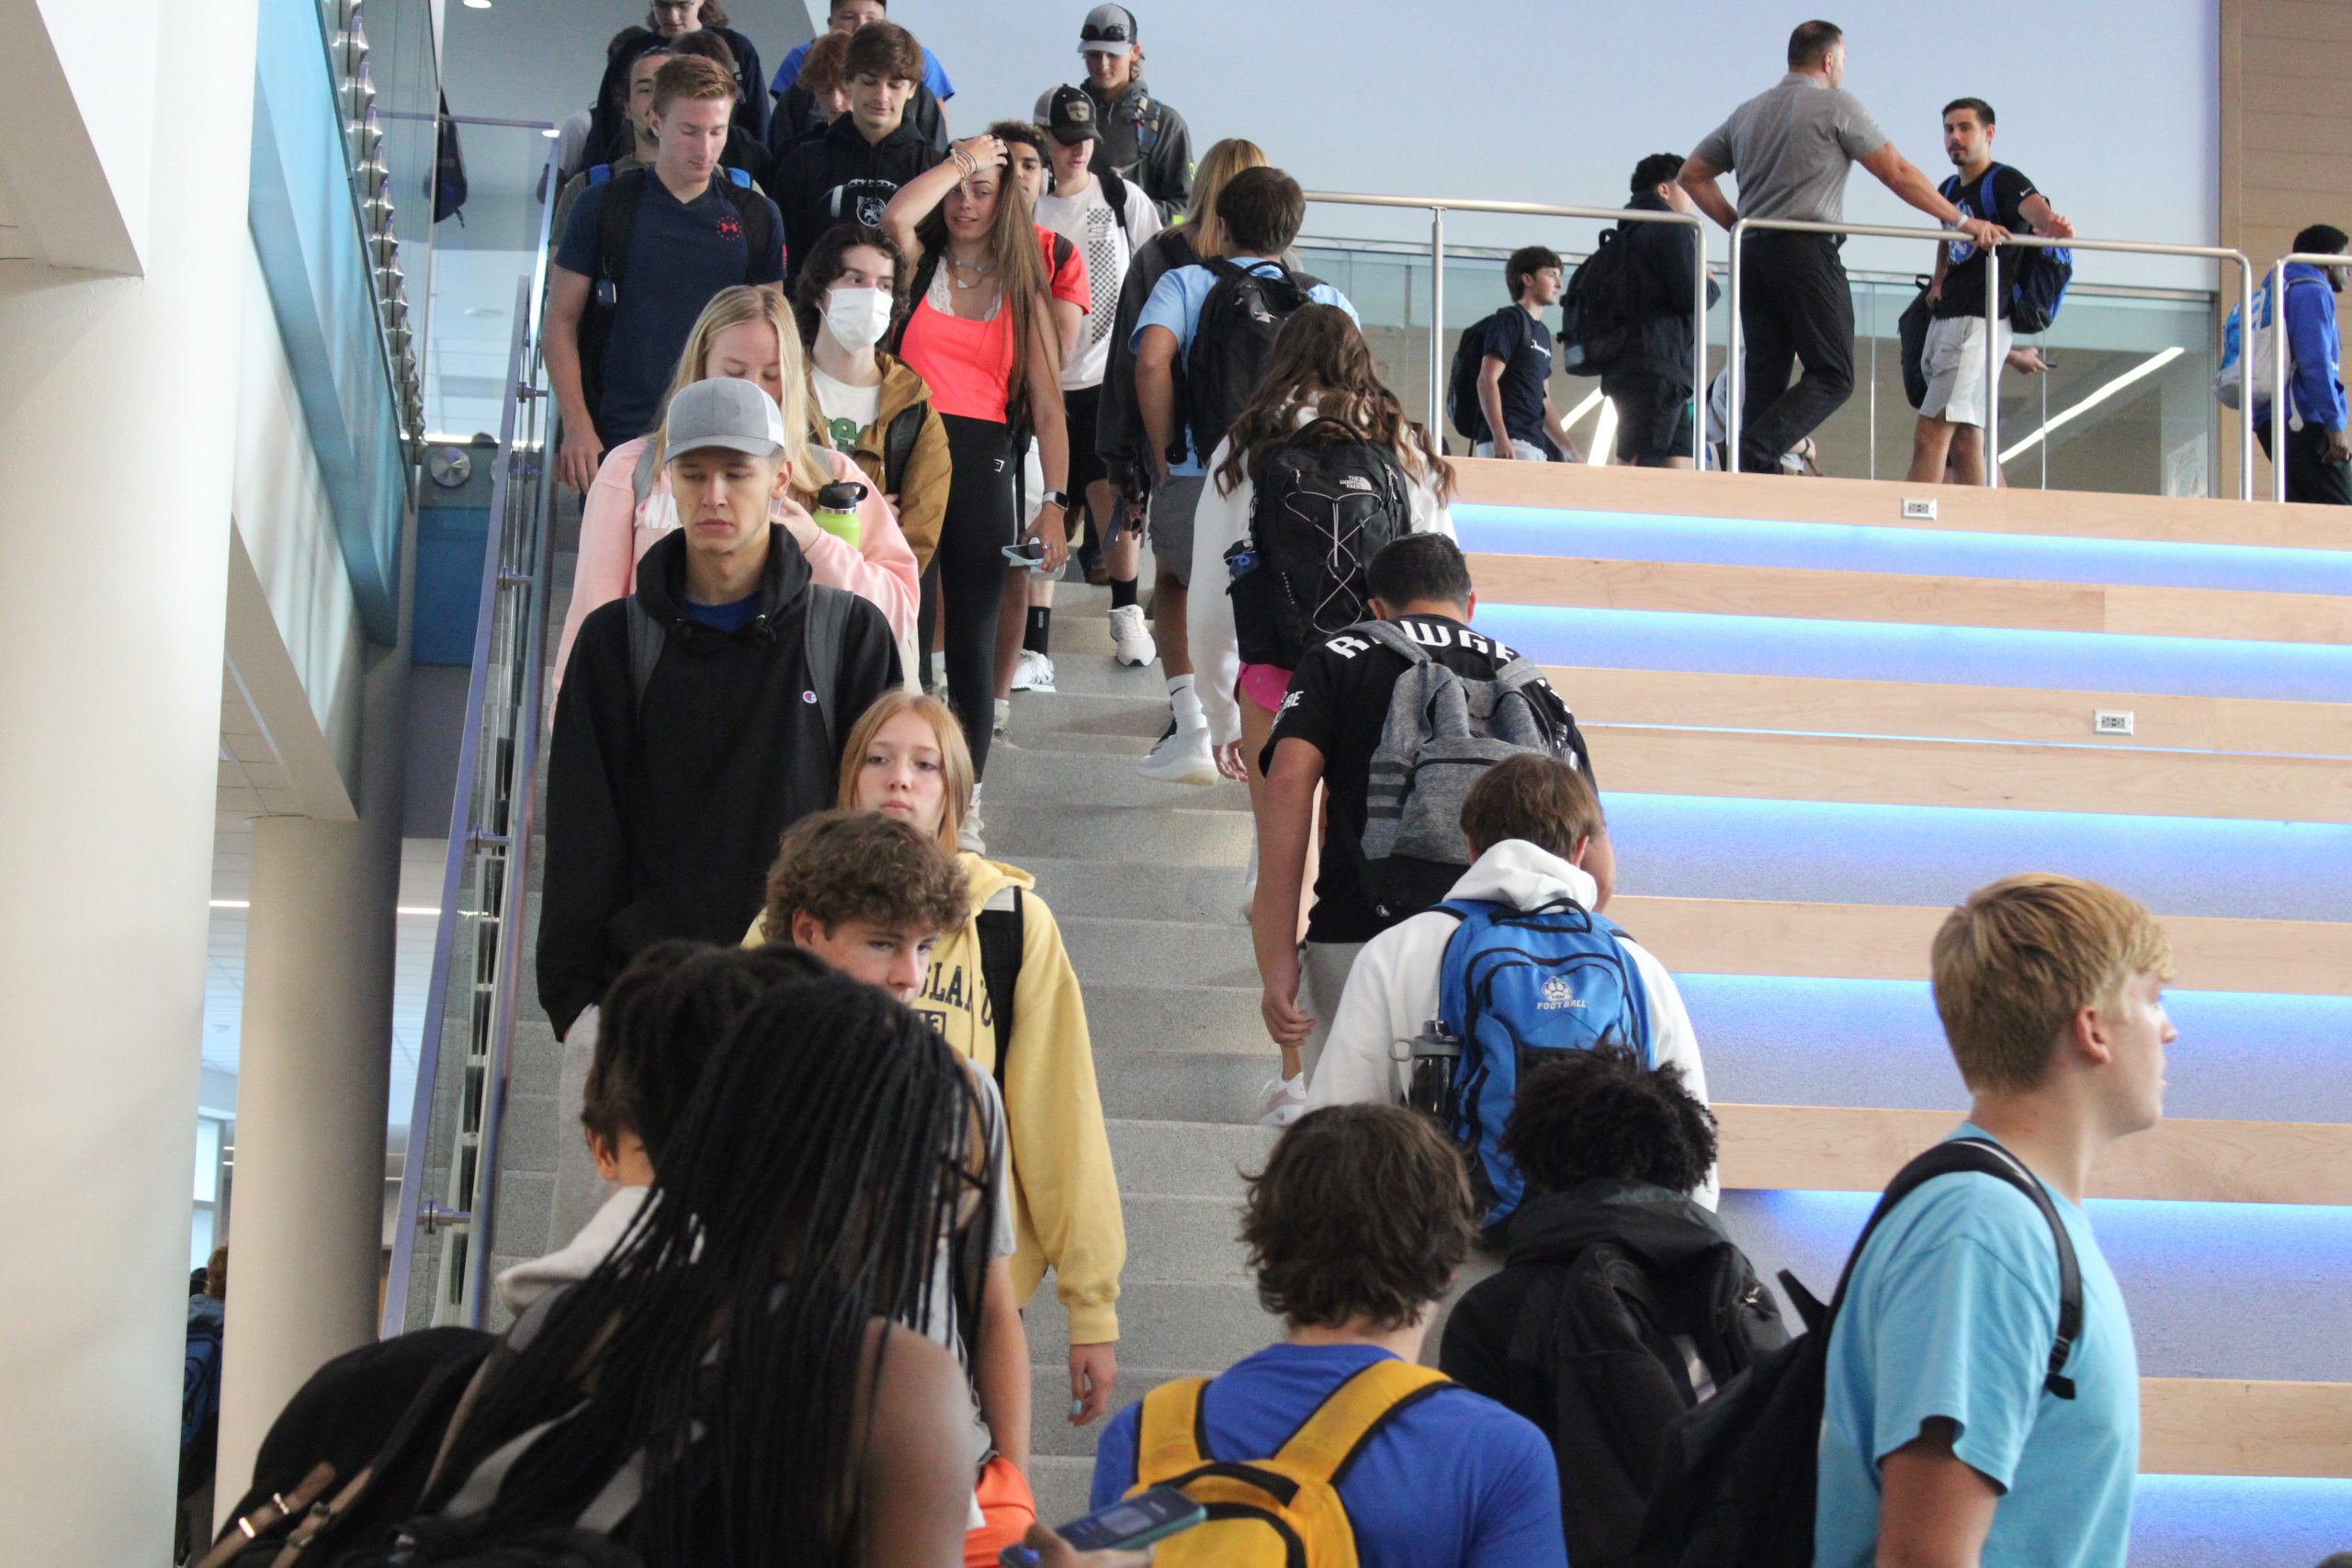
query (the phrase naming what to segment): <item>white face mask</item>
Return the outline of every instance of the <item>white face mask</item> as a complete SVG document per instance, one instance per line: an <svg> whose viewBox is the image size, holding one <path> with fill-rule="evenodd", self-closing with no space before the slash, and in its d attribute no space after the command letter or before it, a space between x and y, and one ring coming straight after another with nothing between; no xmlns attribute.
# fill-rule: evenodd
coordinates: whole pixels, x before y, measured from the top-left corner
<svg viewBox="0 0 2352 1568"><path fill-rule="evenodd" d="M854 352L877 345L888 329L894 307L891 293L880 288L837 285L829 293L823 313L827 327L838 343Z"/></svg>

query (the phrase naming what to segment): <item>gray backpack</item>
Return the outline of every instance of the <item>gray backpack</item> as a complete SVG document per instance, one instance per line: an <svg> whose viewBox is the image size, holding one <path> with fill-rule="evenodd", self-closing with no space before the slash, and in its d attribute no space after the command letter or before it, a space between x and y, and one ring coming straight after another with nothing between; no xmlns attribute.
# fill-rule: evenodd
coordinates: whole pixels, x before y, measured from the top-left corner
<svg viewBox="0 0 2352 1568"><path fill-rule="evenodd" d="M1396 683L1379 743L1368 769L1365 827L1361 847L1364 892L1383 919L1402 919L1443 901L1468 863L1460 820L1464 798L1491 764L1521 753L1564 756L1558 733L1539 707L1532 690L1543 686L1542 673L1531 660L1514 652L1489 680L1470 679L1432 660L1407 630L1393 622L1370 622L1351 631L1407 659L1409 666Z"/></svg>

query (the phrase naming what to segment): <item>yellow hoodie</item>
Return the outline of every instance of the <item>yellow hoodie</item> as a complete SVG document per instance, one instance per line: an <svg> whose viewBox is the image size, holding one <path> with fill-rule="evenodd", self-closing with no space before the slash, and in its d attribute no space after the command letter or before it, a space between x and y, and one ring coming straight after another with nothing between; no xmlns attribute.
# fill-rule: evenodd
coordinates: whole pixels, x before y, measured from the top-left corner
<svg viewBox="0 0 2352 1568"><path fill-rule="evenodd" d="M1006 1108L1016 1226L1016 1250L1011 1263L1016 1296L1024 1306L1050 1267L1075 1345L1117 1339L1116 1303L1126 1247L1119 1195L1101 1105L1082 997L1057 922L1027 873L964 852L960 856L975 916L934 948L928 982L912 1006L952 1046L991 1073L997 1071L995 1023L980 969L977 913L1002 889L1022 890L1023 958L1015 989L1014 1025L1001 1083ZM761 941L756 920L746 945Z"/></svg>

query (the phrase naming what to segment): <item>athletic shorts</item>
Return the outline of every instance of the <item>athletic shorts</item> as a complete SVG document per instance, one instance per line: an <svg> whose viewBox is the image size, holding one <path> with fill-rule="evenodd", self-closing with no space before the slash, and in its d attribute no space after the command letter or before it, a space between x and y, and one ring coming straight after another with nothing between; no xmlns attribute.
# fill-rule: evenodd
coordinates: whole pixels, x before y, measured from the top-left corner
<svg viewBox="0 0 2352 1568"><path fill-rule="evenodd" d="M1092 388L1063 389L1069 453L1068 491L1078 506L1087 505L1085 491L1089 484L1106 479L1107 468L1096 446L1102 390L1100 384Z"/></svg>
<svg viewBox="0 0 2352 1568"><path fill-rule="evenodd" d="M1550 460L1548 453L1538 444L1513 437L1510 444L1514 457L1518 460L1541 462ZM1483 440L1474 444L1471 456L1477 457L1492 457L1496 450L1491 440Z"/></svg>
<svg viewBox="0 0 2352 1568"><path fill-rule="evenodd" d="M1237 688L1238 694L1269 714L1277 713L1289 688L1293 674L1291 670L1270 664L1259 663L1244 663L1240 667Z"/></svg>
<svg viewBox="0 0 2352 1568"><path fill-rule="evenodd" d="M1629 466L1658 466L1665 458L1692 457L1694 427L1691 394L1678 383L1663 377L1635 372L1608 377L1602 386L1618 415L1613 454L1619 463Z"/></svg>
<svg viewBox="0 0 2352 1568"><path fill-rule="evenodd" d="M1948 423L1982 428L1985 406L1984 321L1979 316L1933 319L1925 340L1922 366L1929 383L1919 411L1922 417L1942 419ZM1998 325L1996 352L2005 358L2011 346L2012 332L2006 321Z"/></svg>
<svg viewBox="0 0 2352 1568"><path fill-rule="evenodd" d="M1202 476L1171 476L1155 489L1149 503L1148 524L1152 550L1159 570L1171 576L1181 585L1189 586L1193 546L1193 515L1206 479Z"/></svg>
<svg viewBox="0 0 2352 1568"><path fill-rule="evenodd" d="M1037 1517L1029 1483L1001 1455L992 1456L981 1471L975 1491L974 1506L984 1522L967 1530L964 1561L967 1568L997 1568L1002 1548L1020 1542Z"/></svg>

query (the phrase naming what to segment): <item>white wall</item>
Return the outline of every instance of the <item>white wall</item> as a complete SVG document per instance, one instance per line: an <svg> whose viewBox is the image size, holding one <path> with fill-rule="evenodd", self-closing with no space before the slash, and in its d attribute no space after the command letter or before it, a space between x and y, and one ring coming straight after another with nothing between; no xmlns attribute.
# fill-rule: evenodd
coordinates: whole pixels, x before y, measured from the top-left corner
<svg viewBox="0 0 2352 1568"><path fill-rule="evenodd" d="M1653 151L1686 152L1738 102L1781 75L1788 30L1809 13L1731 0L1647 0L1644 5L1559 5L1556 0L1487 0L1476 6L1352 0L1134 0L1153 87L1187 116L1197 151L1223 135L1247 135L1311 188L1618 205L1637 158ZM2146 0L2123 11L2078 0L1981 0L1965 7L1880 4L1827 10L1849 33L1849 81L1914 162L1941 178L1939 108L1952 96L1983 96L2002 114L1999 150L2042 184L2085 235L2211 244L2217 229L2217 0ZM1028 116L1042 87L1082 73L1075 48L1085 0L986 7L943 0L898 0L891 14L937 52L959 88L949 116L960 134L994 117ZM1311 209L1310 232L1426 238L1426 220L1385 223L1381 214ZM1847 207L1856 220L1899 222L1909 210L1858 174ZM1448 220L1452 237L1510 244L1525 225L1480 229L1468 216ZM1849 262L1917 267L1915 245L1882 261L1856 248ZM2125 262L2081 264L2077 276L2124 281Z"/></svg>

